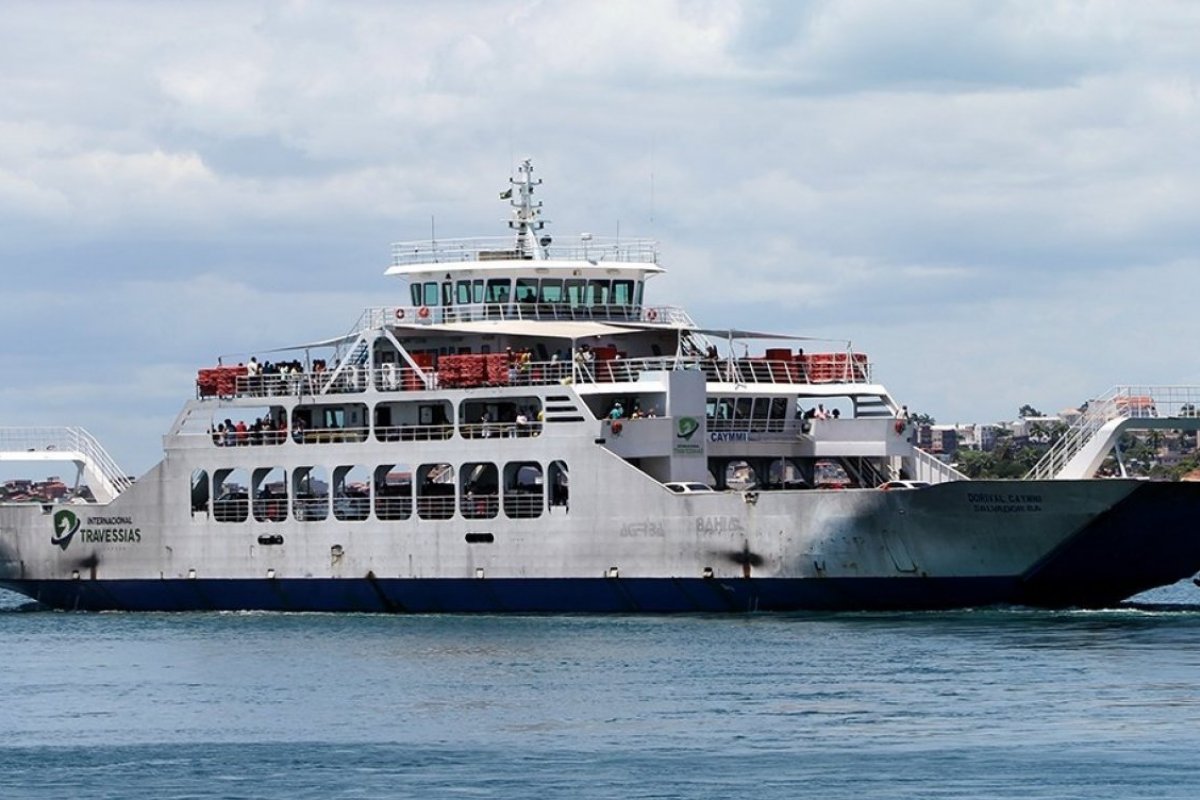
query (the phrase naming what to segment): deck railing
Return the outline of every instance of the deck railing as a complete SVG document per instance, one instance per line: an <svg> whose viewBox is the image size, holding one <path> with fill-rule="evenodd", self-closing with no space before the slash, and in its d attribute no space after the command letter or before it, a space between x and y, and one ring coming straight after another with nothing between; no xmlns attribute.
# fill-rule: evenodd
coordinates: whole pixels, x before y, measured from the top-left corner
<svg viewBox="0 0 1200 800"><path fill-rule="evenodd" d="M666 305L597 304L593 305L573 304L565 302L508 302L462 304L442 306L393 306L368 308L363 311L349 335L394 325L425 325L475 322L550 321L586 321L618 324L625 323L648 323L672 327L694 327L695 323L682 307Z"/></svg>
<svg viewBox="0 0 1200 800"><path fill-rule="evenodd" d="M379 392L397 392L490 386L545 386L570 383L581 384L629 383L639 381L643 373L689 369L703 371L709 382L741 385L758 384L815 385L845 383L869 383L874 366L862 359L813 363L796 360L770 360L763 358L727 359L709 359L701 357L600 358L578 358L575 362L555 359L510 364L501 373L466 379L460 376L445 380L431 365L419 372L406 365L387 364L373 370L367 367L344 370L334 378L332 372L300 373L237 378L227 394L211 395L217 397L272 397L358 394L372 384Z"/></svg>
<svg viewBox="0 0 1200 800"><path fill-rule="evenodd" d="M506 260L532 260L532 252L524 251L514 237L473 237L475 238L436 239L392 243L392 266L412 266L435 263L453 263ZM657 242L646 239L620 239L601 237L591 237L577 241L552 243L545 248L548 259L598 262L657 263Z"/></svg>
<svg viewBox="0 0 1200 800"><path fill-rule="evenodd" d="M94 437L82 427L0 427L0 452L19 454L23 452L54 453L78 453L93 467L101 478L109 483L113 494L118 494L132 485L132 481Z"/></svg>
<svg viewBox="0 0 1200 800"><path fill-rule="evenodd" d="M1167 418L1195 419L1200 416L1200 386L1140 386L1127 385L1114 387L1098 398L1088 401L1086 411L1080 415L1026 475L1026 479L1049 479L1058 475L1067 465L1109 421L1120 418L1162 419Z"/></svg>

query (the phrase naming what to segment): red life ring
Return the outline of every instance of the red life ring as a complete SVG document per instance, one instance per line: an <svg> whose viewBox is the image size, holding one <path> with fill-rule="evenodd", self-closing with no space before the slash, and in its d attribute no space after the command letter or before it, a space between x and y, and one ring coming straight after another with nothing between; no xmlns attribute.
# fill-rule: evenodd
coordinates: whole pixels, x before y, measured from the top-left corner
<svg viewBox="0 0 1200 800"><path fill-rule="evenodd" d="M426 306L422 306L418 311L418 317L422 319L427 319L430 315L430 309Z"/></svg>
<svg viewBox="0 0 1200 800"><path fill-rule="evenodd" d="M902 434L906 426L905 422L898 418L894 424L894 429L897 434Z"/></svg>
<svg viewBox="0 0 1200 800"><path fill-rule="evenodd" d="M646 311L646 317L647 321L654 322L657 318L657 311L653 308L651 308Z"/></svg>
<svg viewBox="0 0 1200 800"><path fill-rule="evenodd" d="M405 317L405 310L402 308L397 308L395 311L395 318L398 320L403 320Z"/></svg>
<svg viewBox="0 0 1200 800"><path fill-rule="evenodd" d="M618 435L622 432L623 426L621 421L617 420L611 423L612 432Z"/></svg>

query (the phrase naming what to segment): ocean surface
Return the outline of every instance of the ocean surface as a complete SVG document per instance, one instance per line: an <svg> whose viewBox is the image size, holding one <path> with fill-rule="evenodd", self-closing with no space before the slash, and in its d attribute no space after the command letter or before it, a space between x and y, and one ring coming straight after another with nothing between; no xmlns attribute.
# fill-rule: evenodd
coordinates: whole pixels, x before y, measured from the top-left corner
<svg viewBox="0 0 1200 800"><path fill-rule="evenodd" d="M64 613L23 609L24 599L0 591L0 798L731 798L1193 798L1200 790L1200 589L1187 582L1143 596L1126 608L1087 612L991 609L954 612L652 617Z"/></svg>

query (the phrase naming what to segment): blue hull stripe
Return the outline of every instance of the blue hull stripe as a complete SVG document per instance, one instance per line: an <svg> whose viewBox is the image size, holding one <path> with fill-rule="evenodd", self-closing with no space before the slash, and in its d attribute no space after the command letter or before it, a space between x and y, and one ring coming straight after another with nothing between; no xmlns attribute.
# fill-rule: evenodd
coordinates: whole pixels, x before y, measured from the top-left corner
<svg viewBox="0 0 1200 800"><path fill-rule="evenodd" d="M4 581L4 585L51 607L77 610L208 611L262 610L279 611L426 613L679 613L865 609L869 610L956 608L1018 601L1018 581L1012 578L742 579L384 579L263 579L231 580L134 580Z"/></svg>

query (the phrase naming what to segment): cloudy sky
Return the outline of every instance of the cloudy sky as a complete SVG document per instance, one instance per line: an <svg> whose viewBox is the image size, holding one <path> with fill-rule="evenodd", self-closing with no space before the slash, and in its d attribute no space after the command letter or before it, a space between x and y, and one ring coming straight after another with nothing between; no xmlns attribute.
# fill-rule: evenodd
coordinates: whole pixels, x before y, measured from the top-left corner
<svg viewBox="0 0 1200 800"><path fill-rule="evenodd" d="M100 437L124 468L139 473L159 458L162 434L193 389L195 371L222 353L249 352L342 334L366 306L400 302L399 284L383 276L390 241L427 237L432 219L445 236L500 235L507 208L496 197L519 158L533 156L553 234L653 236L670 273L651 284L652 300L684 304L699 321L853 340L898 398L944 422L1011 419L1023 402L1054 411L1122 383L1200 383L1195 307L1200 297L1200 6L1192 3L970 2L484 2L453 0L435 3L6 3L0 40L0 425L82 424Z"/></svg>

